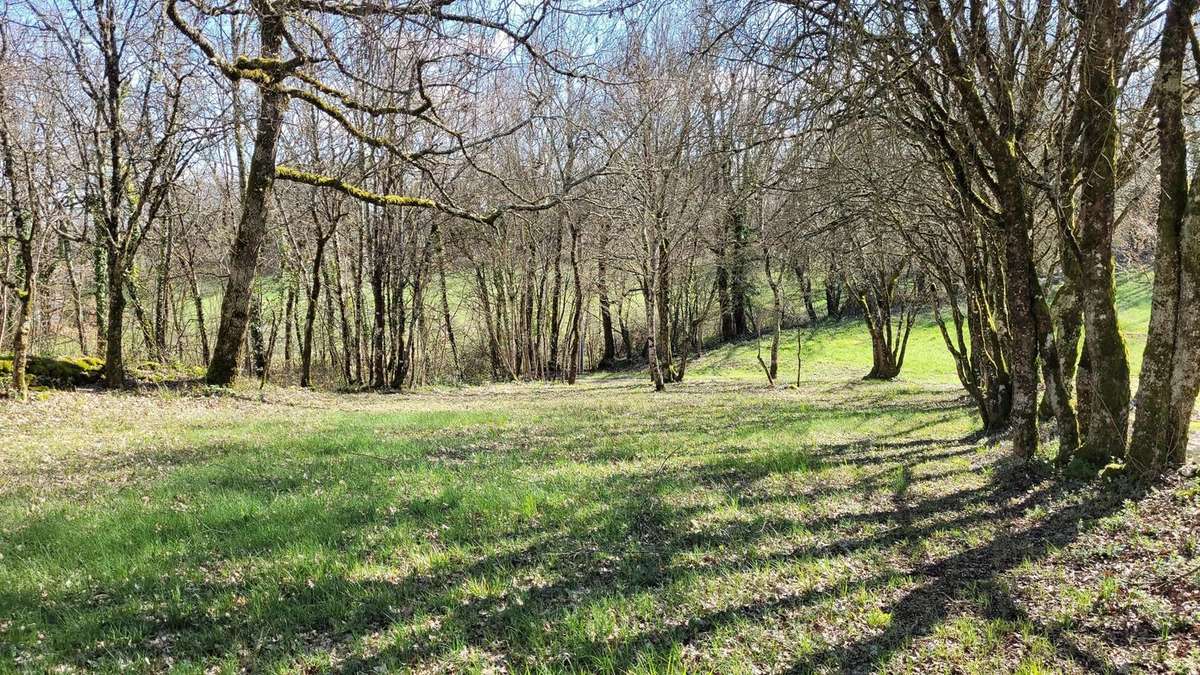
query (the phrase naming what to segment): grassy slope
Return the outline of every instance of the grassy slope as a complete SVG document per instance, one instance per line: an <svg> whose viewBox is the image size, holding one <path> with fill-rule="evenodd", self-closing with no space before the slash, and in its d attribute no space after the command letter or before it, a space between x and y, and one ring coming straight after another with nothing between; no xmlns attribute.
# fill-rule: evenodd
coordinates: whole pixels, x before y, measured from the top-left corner
<svg viewBox="0 0 1200 675"><path fill-rule="evenodd" d="M861 376L871 369L871 356L869 338L860 320L852 320L833 325L822 325L809 329L789 330L781 337L780 362L782 382L795 382L797 332L801 342L802 380ZM899 379L908 382L936 384L955 382L954 365L935 322L928 316L919 319L913 330L907 350L904 368ZM1126 338L1131 370L1135 379L1140 370L1150 310L1150 278L1144 273L1131 272L1123 275L1117 288L1117 301L1122 329ZM753 340L715 350L692 368L691 374L696 376L761 381L765 379L756 357L760 346L765 361L769 356L770 338L766 335L757 344Z"/></svg>
<svg viewBox="0 0 1200 675"><path fill-rule="evenodd" d="M1013 466L999 445L973 437L974 421L951 377L916 355L904 382L860 383L861 332L844 325L811 342L800 388L764 389L745 346L716 351L696 366L702 376L655 396L640 379L592 377L577 385L506 385L391 396L248 391L224 396L64 394L0 411L0 551L0 671L69 668L109 671L255 671L411 669L421 671L508 670L683 672L914 670L1069 672L1169 663L1181 670L1199 668L1195 535L1200 490L1194 481L1172 485L1130 504L1119 485L1074 483Z"/></svg>

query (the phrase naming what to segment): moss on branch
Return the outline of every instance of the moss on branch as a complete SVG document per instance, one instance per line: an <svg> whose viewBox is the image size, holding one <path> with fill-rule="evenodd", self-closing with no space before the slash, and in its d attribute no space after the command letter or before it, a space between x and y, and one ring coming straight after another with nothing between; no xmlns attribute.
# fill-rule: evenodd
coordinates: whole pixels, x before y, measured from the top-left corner
<svg viewBox="0 0 1200 675"><path fill-rule="evenodd" d="M303 171L287 166L277 166L275 175L278 179L307 184L318 187L326 187L338 190L356 199L381 206L392 206L430 208L442 208L439 204L433 200L425 198L390 194L376 193L346 182L334 177Z"/></svg>

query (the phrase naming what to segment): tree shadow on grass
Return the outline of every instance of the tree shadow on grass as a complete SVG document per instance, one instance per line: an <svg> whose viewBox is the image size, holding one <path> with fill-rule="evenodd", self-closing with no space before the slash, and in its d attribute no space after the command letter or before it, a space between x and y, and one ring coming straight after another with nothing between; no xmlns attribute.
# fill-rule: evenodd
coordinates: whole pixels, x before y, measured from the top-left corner
<svg viewBox="0 0 1200 675"><path fill-rule="evenodd" d="M984 544L930 563L915 571L923 582L886 608L892 619L888 628L876 634L820 651L792 665L787 672L806 673L822 668L846 672L870 671L886 663L892 655L915 639L931 635L950 615L955 602L984 589L989 618L1030 621L1038 633L1048 638L1060 655L1090 670L1103 670L1107 665L1102 656L1087 652L1064 637L1060 629L1034 623L1025 611L1020 609L1003 588L1000 577L1025 562L1038 560L1055 549L1068 545L1082 534L1086 523L1117 511L1126 499L1140 497L1140 492L1128 490L1106 492L1068 507L1051 511L1036 523L1021 529L1011 528ZM1005 507L1000 515L1015 515L1037 505L1051 504L1077 490L1079 486L1056 484L1036 496ZM1017 466L1000 477L1009 484L988 499L1004 496L1029 483L1027 467Z"/></svg>
<svg viewBox="0 0 1200 675"><path fill-rule="evenodd" d="M1057 508L1076 489L1002 466L983 485L938 491L941 481L958 479L973 469L939 464L978 452L977 437L954 439L907 439L879 442L817 443L807 448L719 454L596 478L557 488L585 492L606 508L585 518L563 509L488 530L487 517L436 496L413 495L399 505L383 492L338 493L324 501L305 498L305 484L291 476L248 476L232 461L202 484L178 486L187 501L225 492L265 506L217 518L215 532L192 515L157 513L137 526L156 529L141 540L183 553L169 564L152 564L150 552L127 550L129 569L106 575L96 588L80 588L42 597L33 585L0 589L0 609L17 610L52 629L45 647L49 660L89 667L150 658L203 663L233 658L247 668L288 667L300 659L342 654L327 667L347 671L443 663L467 645L491 652L513 667L559 666L623 671L743 621L772 621L783 611L815 607L861 591L874 592L906 573L920 581L889 607L893 622L881 632L818 650L793 663L796 673L825 667L848 670L880 664L914 638L925 636L954 612L950 601L987 583L995 611L1016 616L1021 612L999 590L998 576L1075 538L1080 518L1100 515L1120 502ZM699 579L718 579L758 567L816 561L829 564L873 553L906 557L901 567L890 570L661 620L612 639L564 629L579 610L651 596L661 600ZM436 533L450 524L444 548L458 551L423 567L390 574L389 543L372 544L372 537L392 529ZM918 560L920 542L941 533L1013 521L1038 506L1049 514L1029 527L1010 527L990 541L932 561ZM869 509L865 500L854 513L791 515L770 511L773 506L803 504L894 491L887 508ZM30 546L65 541L70 529L39 532L35 523L17 537ZM781 487L760 490L759 480L788 476L819 489L802 495ZM715 520L712 499L728 493L741 504L738 518ZM848 484L820 484L825 473L845 466L857 469ZM680 557L721 553L698 569L679 564ZM550 440L565 455L580 442L573 437ZM354 473L390 470L359 458ZM1087 656L1064 647L1065 658L1087 665ZM48 550L22 558L53 560L56 554ZM345 558L356 564L327 570L323 566ZM121 553L115 535L104 555ZM0 660L17 654L14 646L0 649ZM705 499L671 501L680 492ZM808 538L791 539L795 528L803 528ZM319 560L291 560L296 551ZM916 424L902 431L912 434L929 425ZM259 570L247 577L224 571Z"/></svg>
<svg viewBox="0 0 1200 675"><path fill-rule="evenodd" d="M634 520L638 531L638 544L619 554L616 566L598 569L585 565L560 570L556 582L531 591L519 606L507 598L488 605L473 604L452 610L449 622L461 627L475 645L501 645L508 656L540 652L554 626L572 606L580 607L601 597L661 592L683 578L670 561L676 553L710 545L748 549L769 533L786 529L788 522L749 521L732 530L685 532L682 527L697 511L666 508L649 489L641 502L630 502L622 517ZM1054 547L1069 543L1079 532L1078 518L1105 513L1094 505L1082 505L1055 512L1026 531L1008 531L988 544L912 568L911 573L924 581L891 607L892 625L881 635L836 650L831 647L795 664L794 672L807 672L817 668L854 669L864 653L877 665L908 639L926 634L949 615L949 600ZM987 519L1014 518L1034 508L1049 505L1071 494L1075 488L1031 479L1023 468L1003 470L986 486L912 504L899 497L891 514L871 514L870 519L895 524L883 532L860 540L846 539L822 547L797 549L774 556L754 556L753 565L790 558L832 560L862 551L900 544L909 548L936 532L972 525ZM648 655L667 653L672 646L689 644L734 622L765 617L783 610L815 605L859 591L877 589L894 579L894 572L689 616L686 621L641 632L631 639L560 645L573 665L602 663L604 670L620 672L644 663ZM398 644L355 663L351 670L387 664L419 662L438 655L436 638L428 634L408 644ZM988 604L1007 615L1020 615L1012 601L996 596ZM1067 657L1082 665L1097 663L1095 656L1064 646ZM745 568L745 562L707 567L704 574L714 576ZM844 526L846 522L836 520L804 522L805 527L818 530ZM914 518L944 514L952 516L936 523L915 527ZM665 481L697 480L694 469ZM995 510L956 517L952 514L991 506ZM1053 641L1058 633L1044 630Z"/></svg>

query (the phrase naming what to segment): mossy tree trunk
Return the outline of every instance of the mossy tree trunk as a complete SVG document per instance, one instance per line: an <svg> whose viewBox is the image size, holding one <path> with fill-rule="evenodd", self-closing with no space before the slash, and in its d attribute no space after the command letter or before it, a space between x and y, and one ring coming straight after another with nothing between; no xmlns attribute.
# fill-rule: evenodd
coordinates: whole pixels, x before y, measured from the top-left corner
<svg viewBox="0 0 1200 675"><path fill-rule="evenodd" d="M264 330L262 312L262 299L260 294L253 294L250 306L250 315L248 335L248 344L250 351L250 363L253 373L260 378L265 378L267 373L269 348L266 341L266 334Z"/></svg>
<svg viewBox="0 0 1200 675"><path fill-rule="evenodd" d="M92 229L94 239L91 243L92 251L93 295L96 329L96 354L107 354L107 314L108 310L107 287L107 260L103 238L103 230L97 220Z"/></svg>
<svg viewBox="0 0 1200 675"><path fill-rule="evenodd" d="M109 246L106 254L107 286L106 290L107 302L104 379L108 388L119 388L125 386L125 369L123 349L124 318L127 301L125 290L128 273L114 246Z"/></svg>
<svg viewBox="0 0 1200 675"><path fill-rule="evenodd" d="M1128 432L1128 416L1130 397L1130 375L1125 343L1119 329L1115 301L1115 282L1112 253L1112 242L1115 225L1116 164L1118 135L1116 105L1118 94L1116 83L1119 21L1119 8L1116 0L1085 0L1080 7L1086 41L1082 65L1082 81L1079 99L1083 122L1081 141L1082 188L1080 197L1077 253L1082 284L1081 291L1089 366L1102 376L1093 380L1093 400L1086 425L1086 437L1080 451L1081 457L1096 464L1106 464L1111 458L1123 456Z"/></svg>
<svg viewBox="0 0 1200 675"><path fill-rule="evenodd" d="M32 223L27 226L23 224L31 219L22 218L19 213L15 220L18 246L19 278L17 282L8 284L15 290L18 302L13 338L12 383L18 398L23 400L28 397L28 378L27 374L34 303L37 290L37 271L34 252L36 228Z"/></svg>
<svg viewBox="0 0 1200 675"><path fill-rule="evenodd" d="M17 318L14 328L13 343L12 386L16 393L18 399L25 400L28 396L28 381L27 370L29 354L29 338L32 326L32 295L30 287L17 292L18 299Z"/></svg>
<svg viewBox="0 0 1200 675"><path fill-rule="evenodd" d="M1030 199L1021 150L1022 132L1018 109L1014 108L1014 84L995 71L995 63L978 52L989 44L987 36L960 42L957 21L963 17L962 8L950 5L954 15L948 19L942 4L937 2L922 4L936 50L963 113L962 128L979 143L978 153L987 157L987 167L969 156L966 163L988 171L989 190L995 202L985 202L964 194L975 206L986 209L988 219L1004 233L1003 273L1005 302L1007 306L1009 367L1013 385L1011 415L1013 454L1024 459L1032 459L1038 448L1038 404L1039 360L1055 353L1047 348L1053 338L1035 269L1032 237L1034 205ZM909 76L920 92L937 106L938 95L916 70ZM1030 68L1022 87L1041 87L1048 71L1044 68ZM972 32L988 30L972 13ZM945 134L940 122L931 125L935 134ZM959 152L951 145L948 155L955 155ZM977 69L983 69L983 89ZM1049 333L1049 340L1040 339Z"/></svg>
<svg viewBox="0 0 1200 675"><path fill-rule="evenodd" d="M1067 241L1061 241L1060 253L1064 274L1064 282L1057 291L1050 307L1051 315L1055 327L1062 377L1070 394L1073 390L1081 437L1086 437L1091 408L1092 374L1087 348L1080 349L1083 339L1083 307L1080 290L1081 282L1077 257ZM1041 420L1049 420L1055 416L1049 397L1043 397L1040 413Z"/></svg>
<svg viewBox="0 0 1200 675"><path fill-rule="evenodd" d="M1012 441L1014 454L1023 459L1032 459L1038 446L1037 407L1039 350L1037 324L1034 315L1034 285L1036 281L1031 258L1030 227L1024 216L1023 197L1013 198L1011 186L1008 202L1015 202L1015 212L1008 214L1008 221L1005 231L1005 251L1006 293L1010 346L1010 370L1013 387L1011 410Z"/></svg>
<svg viewBox="0 0 1200 675"><path fill-rule="evenodd" d="M235 380L241 348L248 324L253 283L259 255L266 233L271 191L274 182L276 150L289 97L272 83L261 85L255 141L242 201L242 212L230 255L229 267L230 273L223 298L218 332L205 379L211 385L227 386ZM266 59L277 59L281 53L284 29L282 16L265 12L260 17L261 56Z"/></svg>
<svg viewBox="0 0 1200 675"><path fill-rule="evenodd" d="M1142 366L1133 432L1127 457L1132 469L1141 477L1152 478L1185 462L1189 425L1200 385L1200 209L1197 204L1200 188L1195 177L1189 188L1187 148L1183 118L1182 69L1195 0L1172 0L1168 3L1161 44L1156 89L1160 159L1160 192L1150 325Z"/></svg>
<svg viewBox="0 0 1200 675"><path fill-rule="evenodd" d="M7 270L0 270L0 293L9 288L15 292L18 304L13 339L12 385L21 400L28 397L27 370L34 304L37 290L38 272L35 251L40 237L41 221L35 200L38 189L34 186L28 150L19 150L21 139L12 137L7 119L0 118L0 168L8 188L5 198L9 212L3 217L11 222L11 232L0 231L0 241L7 249L9 240L16 244L16 278L10 278ZM8 103L4 83L0 80L0 107Z"/></svg>
<svg viewBox="0 0 1200 675"><path fill-rule="evenodd" d="M1079 434L1078 419L1070 398L1069 386L1064 377L1050 310L1034 271L1034 311L1044 385L1047 399L1056 422L1059 439L1059 449L1057 457L1059 463L1066 463L1074 455L1079 445Z"/></svg>

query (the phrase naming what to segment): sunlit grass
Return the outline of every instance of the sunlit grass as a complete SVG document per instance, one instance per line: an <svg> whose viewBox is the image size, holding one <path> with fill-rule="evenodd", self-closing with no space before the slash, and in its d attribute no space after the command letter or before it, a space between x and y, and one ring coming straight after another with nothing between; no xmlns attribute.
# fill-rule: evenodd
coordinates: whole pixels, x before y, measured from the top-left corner
<svg viewBox="0 0 1200 675"><path fill-rule="evenodd" d="M801 387L766 388L743 363L754 356L745 344L714 351L695 365L696 377L656 395L638 375L585 378L578 386L529 384L424 391L408 395L328 394L271 388L220 394L57 394L28 405L5 404L0 436L11 440L0 460L0 671L476 671L585 672L918 671L932 663L963 672L1082 672L1115 655L1141 665L1166 658L1134 651L1105 632L1112 612L1172 650L1173 666L1186 670L1198 655L1186 648L1191 615L1156 596L1151 586L1183 566L1196 545L1165 546L1163 533L1135 534L1153 508L1124 505L1120 486L1080 484L1013 464L999 439L978 438L975 417L949 373L937 370L934 346L916 342L911 375L892 383L862 382L855 375L865 342L860 327L846 323L808 344ZM1128 579L1065 573L1065 566L1117 556L1155 562L1137 576L1142 590L1130 596ZM1194 503L1186 489L1170 504Z"/></svg>

